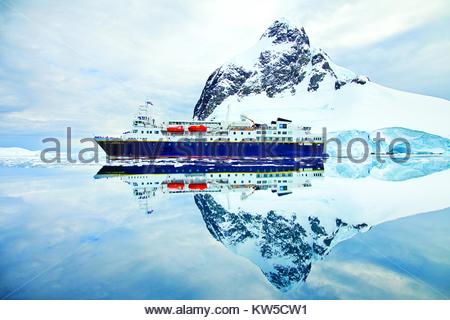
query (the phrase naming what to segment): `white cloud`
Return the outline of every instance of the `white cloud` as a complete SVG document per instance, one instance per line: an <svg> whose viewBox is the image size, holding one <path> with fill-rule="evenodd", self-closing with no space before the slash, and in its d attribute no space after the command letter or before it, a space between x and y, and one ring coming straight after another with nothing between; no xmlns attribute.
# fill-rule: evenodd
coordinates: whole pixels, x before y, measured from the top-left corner
<svg viewBox="0 0 450 320"><path fill-rule="evenodd" d="M340 1L336 4L326 7L324 12L319 10L307 18L307 25L312 29L308 32L322 45L328 48L352 48L371 44L412 29L429 21L443 16L448 8L448 3L445 1L430 1L426 3L419 0L403 1L397 1L381 0L376 2L370 1Z"/></svg>

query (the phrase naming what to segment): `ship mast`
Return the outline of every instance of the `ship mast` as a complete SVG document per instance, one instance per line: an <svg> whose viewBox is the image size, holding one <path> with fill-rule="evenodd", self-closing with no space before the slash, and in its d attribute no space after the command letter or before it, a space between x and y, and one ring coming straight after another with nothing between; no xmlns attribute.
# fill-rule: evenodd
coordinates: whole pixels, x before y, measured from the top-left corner
<svg viewBox="0 0 450 320"><path fill-rule="evenodd" d="M151 101L147 100L146 103L146 112L148 121L153 127L155 124L155 119L153 118L153 114L152 110L153 104ZM150 105L151 107L148 106Z"/></svg>

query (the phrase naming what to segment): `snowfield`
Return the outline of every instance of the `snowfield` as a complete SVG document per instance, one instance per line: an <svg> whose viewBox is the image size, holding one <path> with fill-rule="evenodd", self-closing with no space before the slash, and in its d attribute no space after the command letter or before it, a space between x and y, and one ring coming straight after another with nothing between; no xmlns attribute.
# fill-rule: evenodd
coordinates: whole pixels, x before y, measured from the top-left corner
<svg viewBox="0 0 450 320"><path fill-rule="evenodd" d="M310 124L316 131L320 131L323 127L327 127L328 132L350 130L373 131L381 128L400 127L422 131L448 138L450 137L450 102L443 99L405 92L384 87L373 82L369 82L364 85L349 84L338 90L322 87L314 92L305 92L304 84L300 84L295 95L287 94L270 98L263 94L247 96L240 98L236 96L229 97L215 109L209 118L226 119L229 105L229 120L238 120L241 114L245 114L255 121L265 123L280 117L292 120L299 124Z"/></svg>

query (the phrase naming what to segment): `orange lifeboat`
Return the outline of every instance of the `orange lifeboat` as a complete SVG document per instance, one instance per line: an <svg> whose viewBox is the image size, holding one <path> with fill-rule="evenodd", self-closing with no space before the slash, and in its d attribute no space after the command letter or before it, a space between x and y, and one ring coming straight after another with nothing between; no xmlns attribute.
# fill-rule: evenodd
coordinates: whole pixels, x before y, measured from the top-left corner
<svg viewBox="0 0 450 320"><path fill-rule="evenodd" d="M207 131L207 127L203 125L192 125L188 127L189 132L205 132Z"/></svg>
<svg viewBox="0 0 450 320"><path fill-rule="evenodd" d="M169 126L171 127L167 127L167 132L172 133L183 133L184 131L184 127L182 126Z"/></svg>
<svg viewBox="0 0 450 320"><path fill-rule="evenodd" d="M189 189L192 190L203 190L207 189L207 184L205 183L190 183L189 185Z"/></svg>
<svg viewBox="0 0 450 320"><path fill-rule="evenodd" d="M183 190L184 188L184 183L182 182L174 182L170 183L167 183L167 188L173 190Z"/></svg>

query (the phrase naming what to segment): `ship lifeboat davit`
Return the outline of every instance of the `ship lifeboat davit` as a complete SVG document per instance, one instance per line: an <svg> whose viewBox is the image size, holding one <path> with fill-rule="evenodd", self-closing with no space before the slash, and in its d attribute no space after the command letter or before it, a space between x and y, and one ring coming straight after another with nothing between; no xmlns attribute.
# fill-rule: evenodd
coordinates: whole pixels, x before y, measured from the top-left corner
<svg viewBox="0 0 450 320"><path fill-rule="evenodd" d="M183 190L184 188L184 183L182 182L174 182L170 183L167 183L167 188L173 190Z"/></svg>
<svg viewBox="0 0 450 320"><path fill-rule="evenodd" d="M184 127L182 126L169 126L171 127L167 127L167 132L172 133L183 133L184 131Z"/></svg>
<svg viewBox="0 0 450 320"><path fill-rule="evenodd" d="M188 127L189 132L205 132L207 131L207 127L203 125L192 125Z"/></svg>
<svg viewBox="0 0 450 320"><path fill-rule="evenodd" d="M190 183L189 185L189 189L192 190L203 190L207 189L207 183Z"/></svg>

